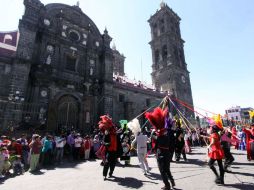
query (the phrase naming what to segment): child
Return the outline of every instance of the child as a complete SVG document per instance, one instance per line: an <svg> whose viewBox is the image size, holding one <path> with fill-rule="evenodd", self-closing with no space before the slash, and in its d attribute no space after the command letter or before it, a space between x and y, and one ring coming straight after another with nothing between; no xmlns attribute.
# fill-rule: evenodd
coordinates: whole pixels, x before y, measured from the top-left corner
<svg viewBox="0 0 254 190"><path fill-rule="evenodd" d="M9 152L7 148L5 147L3 147L1 152L0 155L1 159L0 157L0 175L3 175L1 174L5 173L5 175L10 175L9 168L10 170L11 164L9 161ZM0 176L1 177L2 177L4 176Z"/></svg>
<svg viewBox="0 0 254 190"><path fill-rule="evenodd" d="M2 175L3 168L4 166L4 162L5 158L1 147L0 149L0 179L5 177Z"/></svg>
<svg viewBox="0 0 254 190"><path fill-rule="evenodd" d="M15 159L12 164L14 175L19 175L24 173L24 163L23 165L21 161L21 157L20 155L16 155L15 158Z"/></svg>
<svg viewBox="0 0 254 190"><path fill-rule="evenodd" d="M90 158L91 143L90 137L87 135L85 138L84 143L83 141L84 145L83 144L84 147L84 159L87 160Z"/></svg>

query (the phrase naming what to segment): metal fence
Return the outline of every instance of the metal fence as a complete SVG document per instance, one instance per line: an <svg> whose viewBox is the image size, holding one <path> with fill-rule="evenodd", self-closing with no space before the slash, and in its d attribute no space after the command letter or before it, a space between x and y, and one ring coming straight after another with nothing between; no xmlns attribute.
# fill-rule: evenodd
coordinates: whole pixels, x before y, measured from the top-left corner
<svg viewBox="0 0 254 190"><path fill-rule="evenodd" d="M18 102L4 101L0 100L0 130L7 130L13 127L19 126L23 124L32 125L42 122L46 120L46 109L42 110L43 106L44 105L34 103Z"/></svg>

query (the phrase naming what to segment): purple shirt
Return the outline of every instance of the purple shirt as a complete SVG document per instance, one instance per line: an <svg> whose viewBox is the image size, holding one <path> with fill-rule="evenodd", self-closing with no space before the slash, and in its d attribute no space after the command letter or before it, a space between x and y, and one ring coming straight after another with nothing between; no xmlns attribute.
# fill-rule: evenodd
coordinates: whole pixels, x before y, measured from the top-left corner
<svg viewBox="0 0 254 190"><path fill-rule="evenodd" d="M67 138L67 144L72 145L76 144L75 143L74 138L72 134L70 134Z"/></svg>

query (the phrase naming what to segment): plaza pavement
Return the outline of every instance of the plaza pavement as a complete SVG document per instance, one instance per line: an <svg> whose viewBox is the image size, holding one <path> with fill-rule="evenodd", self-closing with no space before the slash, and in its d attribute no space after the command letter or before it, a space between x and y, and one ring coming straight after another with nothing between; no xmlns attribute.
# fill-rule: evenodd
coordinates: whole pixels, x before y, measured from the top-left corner
<svg viewBox="0 0 254 190"><path fill-rule="evenodd" d="M144 176L138 165L137 157L131 157L131 166L125 167L123 165L119 165L115 168L114 177L104 181L102 175L102 166L100 166L100 161L89 161L76 164L72 163L67 163L59 167L48 169L42 169L40 173L34 174L27 172L23 175L8 179L4 181L0 181L0 190L91 190L121 190L130 189L153 190L159 190L163 185L157 166L156 161L154 157L149 157L148 161L152 169L150 175ZM246 152L244 151L233 150L235 162L232 168L233 173L225 173L225 185L223 186L216 185L214 182L214 175L205 162L207 158L206 153L206 148L194 148L192 154L187 155L189 162L186 163L182 161L179 163L172 162L171 167L171 171L175 179L176 185L175 189L190 190L220 190L229 189L254 190L254 162L248 162L246 158Z"/></svg>

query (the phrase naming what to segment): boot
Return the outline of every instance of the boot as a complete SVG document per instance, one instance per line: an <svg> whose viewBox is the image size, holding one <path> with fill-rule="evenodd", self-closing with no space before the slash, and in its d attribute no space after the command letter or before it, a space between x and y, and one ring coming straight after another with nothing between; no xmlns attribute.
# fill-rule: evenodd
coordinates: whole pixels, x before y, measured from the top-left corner
<svg viewBox="0 0 254 190"><path fill-rule="evenodd" d="M224 185L224 175L223 173L220 177L220 184Z"/></svg>
<svg viewBox="0 0 254 190"><path fill-rule="evenodd" d="M215 182L217 184L221 184L221 179L218 177L216 177Z"/></svg>
<svg viewBox="0 0 254 190"><path fill-rule="evenodd" d="M165 186L160 189L164 190L171 190L171 187L169 186Z"/></svg>
<svg viewBox="0 0 254 190"><path fill-rule="evenodd" d="M174 179L171 179L170 181L173 188L175 186L175 182Z"/></svg>
<svg viewBox="0 0 254 190"><path fill-rule="evenodd" d="M211 171L212 170L216 177L215 182L217 184L219 184L220 180L219 176L215 167L214 166L210 166Z"/></svg>

